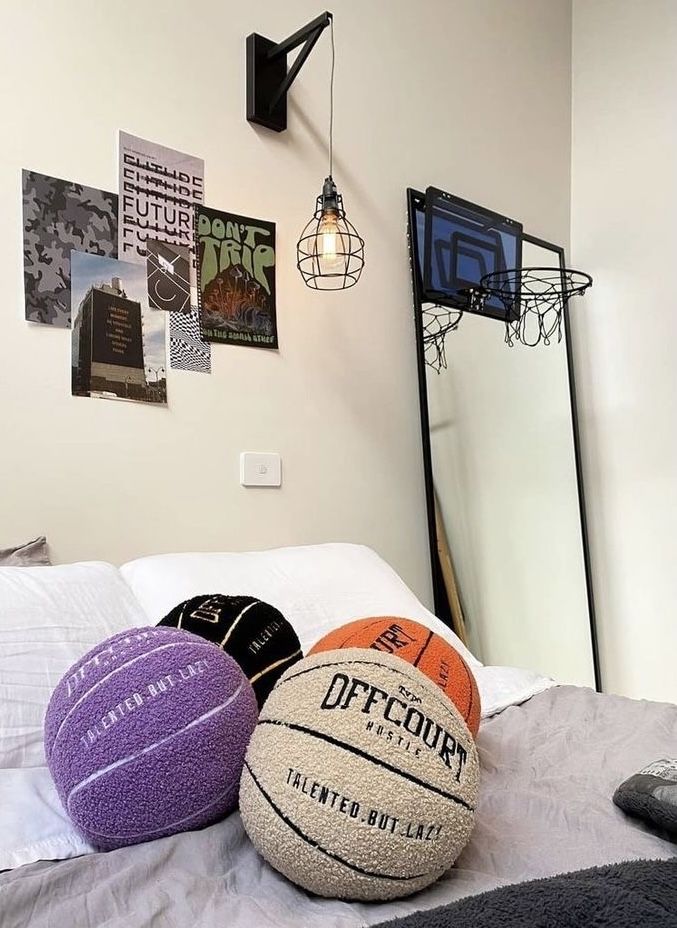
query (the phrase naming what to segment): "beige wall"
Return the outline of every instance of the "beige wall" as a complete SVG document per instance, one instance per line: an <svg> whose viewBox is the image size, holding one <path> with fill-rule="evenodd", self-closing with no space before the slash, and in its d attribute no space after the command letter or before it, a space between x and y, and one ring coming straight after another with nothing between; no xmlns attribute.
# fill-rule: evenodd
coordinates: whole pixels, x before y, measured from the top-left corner
<svg viewBox="0 0 677 928"><path fill-rule="evenodd" d="M574 263L595 275L595 285L583 308L573 316L580 401L584 430L587 486L605 688L632 696L677 701L677 419L674 406L677 395L677 299L674 282L677 230L674 214L677 197L677 120L674 113L677 82L677 4L668 0L575 0L573 55L573 150L572 247Z"/></svg>
<svg viewBox="0 0 677 928"><path fill-rule="evenodd" d="M365 541L385 556L426 600L429 592L411 300L405 233L405 186L438 185L521 219L534 233L563 242L569 229L570 7L568 0L424 0L336 0L336 174L352 218L367 241L367 266L360 285L348 293L319 295L304 288L295 267L295 243L325 175L329 41L324 35L293 89L288 132L279 135L250 127L244 119L244 37L254 30L280 39L320 12L314 0L236 3L221 0L94 3L89 0L3 0L0 36L0 107L4 135L0 151L0 262L3 296L0 308L0 545L46 531L57 559L103 558L118 561L149 552L194 549L238 549L327 540ZM279 353L215 346L212 377L170 372L168 410L69 396L69 332L27 325L22 318L20 169L24 167L110 189L116 187L116 133L119 128L206 158L206 201L214 206L278 221ZM280 450L285 482L281 490L244 490L238 484L238 454L242 450Z"/></svg>

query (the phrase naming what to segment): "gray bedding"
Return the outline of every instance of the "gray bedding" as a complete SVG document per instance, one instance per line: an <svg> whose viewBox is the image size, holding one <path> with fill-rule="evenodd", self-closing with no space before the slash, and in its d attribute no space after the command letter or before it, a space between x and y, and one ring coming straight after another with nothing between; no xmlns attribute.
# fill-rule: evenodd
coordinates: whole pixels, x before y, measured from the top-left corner
<svg viewBox="0 0 677 928"><path fill-rule="evenodd" d="M468 847L445 877L428 889L409 898L386 904L354 904L308 896L269 868L256 854L243 831L238 814L212 827L129 848L58 863L35 863L0 875L0 928L51 928L103 926L197 928L221 925L227 928L347 928L370 925L512 883L635 858L670 858L677 853L675 844L619 810L610 800L617 785L637 769L677 748L677 707L600 695L583 688L559 687L545 692L483 723L478 738L483 773L476 827Z"/></svg>

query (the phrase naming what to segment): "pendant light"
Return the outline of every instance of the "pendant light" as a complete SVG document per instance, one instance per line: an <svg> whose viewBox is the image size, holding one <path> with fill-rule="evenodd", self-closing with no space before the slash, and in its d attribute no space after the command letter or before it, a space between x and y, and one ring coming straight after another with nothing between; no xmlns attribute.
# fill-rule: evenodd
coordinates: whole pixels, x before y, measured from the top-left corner
<svg viewBox="0 0 677 928"><path fill-rule="evenodd" d="M277 131L286 129L286 94L324 28L330 27L331 55L329 141L329 171L315 205L314 214L305 227L297 244L297 266L306 285L315 290L340 290L350 288L358 282L364 266L364 241L347 217L342 198L333 179L333 134L335 49L332 13L326 12L281 43L276 44L257 34L249 35L247 42L247 119ZM303 42L304 46L288 72L286 65L286 53Z"/></svg>
<svg viewBox="0 0 677 928"><path fill-rule="evenodd" d="M349 288L358 282L364 265L364 241L346 216L342 196L338 191L333 178L333 134L335 47L332 17L330 28L332 55L330 85L329 154L329 173L324 182L321 194L317 197L314 215L305 227L297 245L297 266L307 286L314 289L332 290Z"/></svg>

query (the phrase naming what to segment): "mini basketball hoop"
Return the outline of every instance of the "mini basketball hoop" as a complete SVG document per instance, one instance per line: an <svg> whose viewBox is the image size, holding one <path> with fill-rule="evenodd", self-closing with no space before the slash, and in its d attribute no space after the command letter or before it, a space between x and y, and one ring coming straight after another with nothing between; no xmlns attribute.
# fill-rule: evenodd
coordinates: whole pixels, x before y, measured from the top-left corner
<svg viewBox="0 0 677 928"><path fill-rule="evenodd" d="M555 335L561 342L563 313L571 297L583 295L592 284L592 277L587 273L573 269L556 267L525 267L496 271L483 276L473 296L480 300L494 297L502 302L506 310L505 329L505 343L512 347L515 340L531 348L543 342L547 346Z"/></svg>
<svg viewBox="0 0 677 928"><path fill-rule="evenodd" d="M458 328L463 315L463 310L445 307L439 304L423 303L421 309L421 313L423 329L423 341L426 364L438 373L443 369L447 368L445 341L448 334Z"/></svg>
<svg viewBox="0 0 677 928"><path fill-rule="evenodd" d="M420 333L426 364L438 373L447 368L446 335L457 330L464 315L477 315L504 323L506 344L511 347L517 342L530 347L562 341L566 307L573 296L583 295L593 282L590 274L565 267L564 249L525 232L520 222L436 188L428 187L425 193L408 190L408 232L415 310L421 321ZM554 258L553 265L547 266L551 254Z"/></svg>

